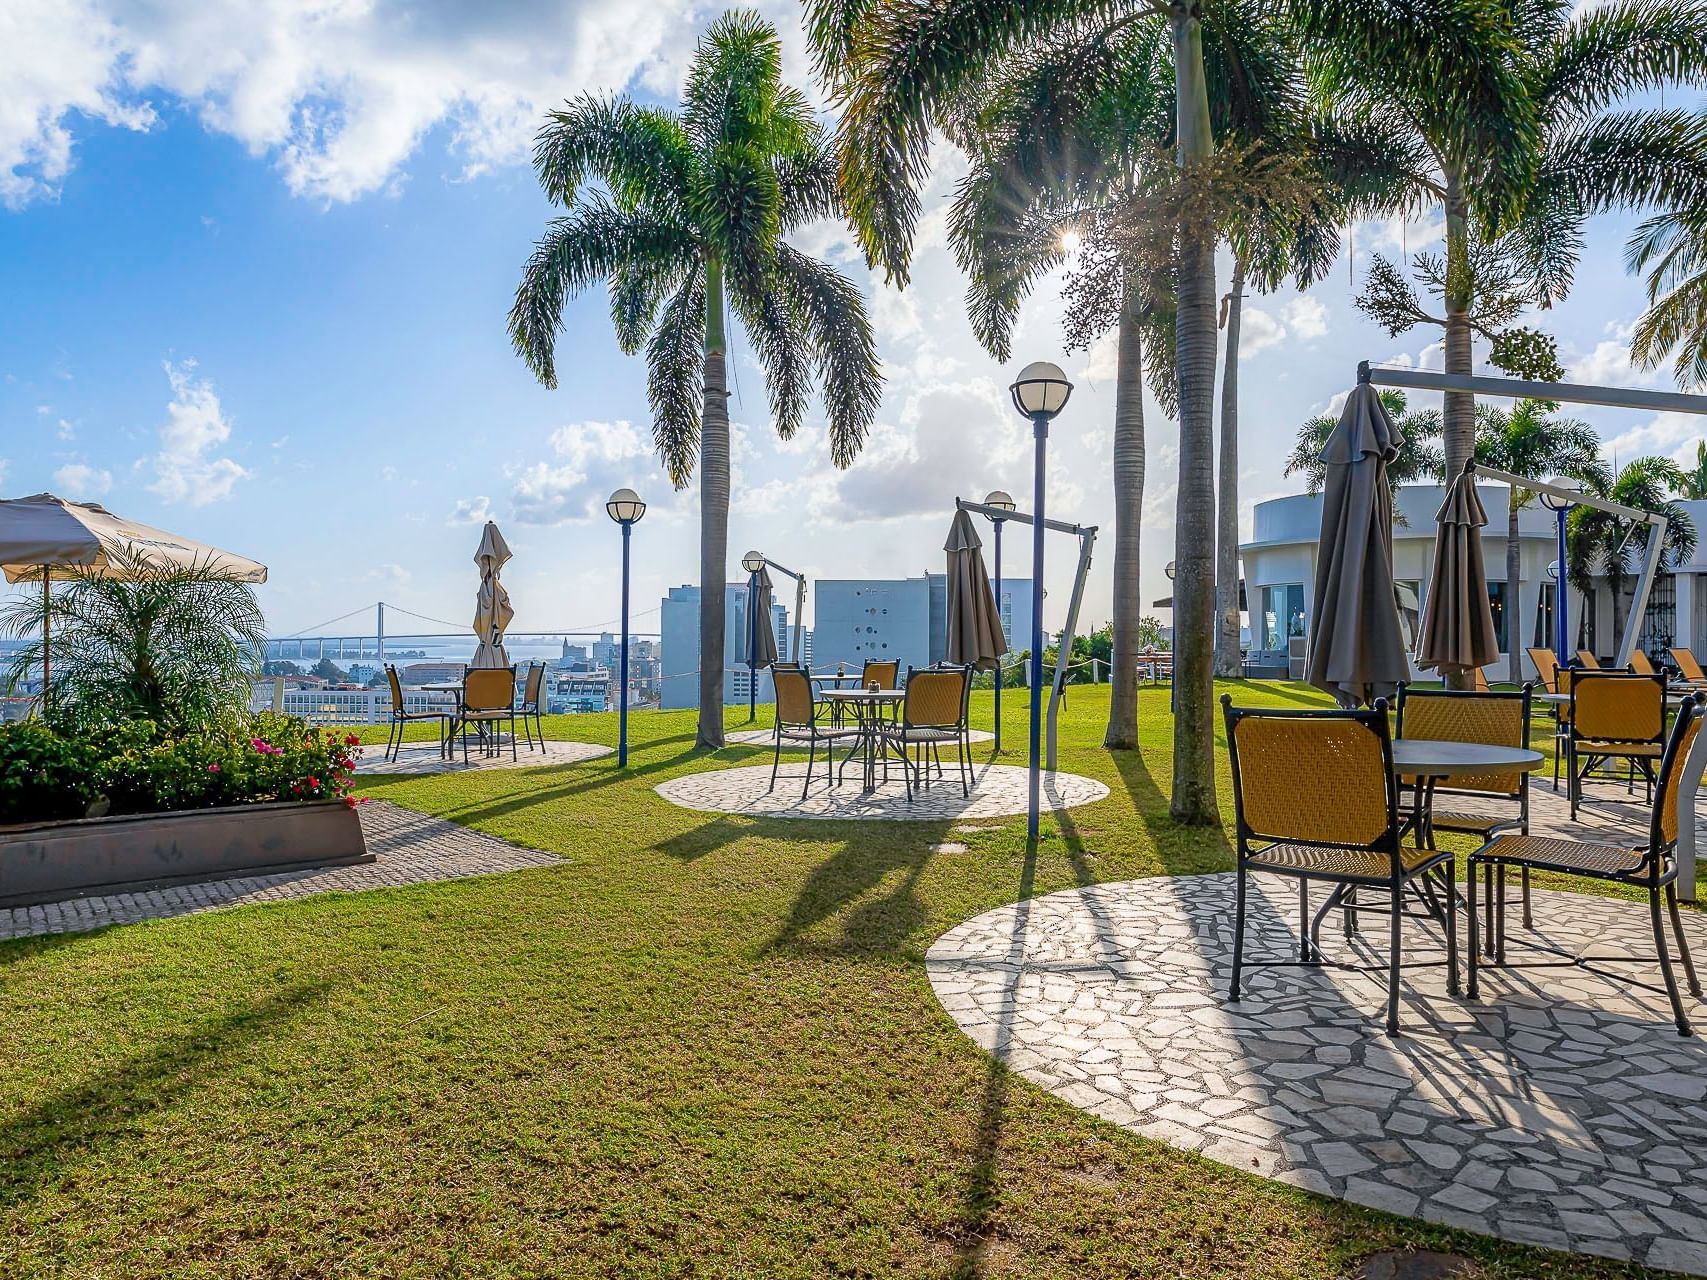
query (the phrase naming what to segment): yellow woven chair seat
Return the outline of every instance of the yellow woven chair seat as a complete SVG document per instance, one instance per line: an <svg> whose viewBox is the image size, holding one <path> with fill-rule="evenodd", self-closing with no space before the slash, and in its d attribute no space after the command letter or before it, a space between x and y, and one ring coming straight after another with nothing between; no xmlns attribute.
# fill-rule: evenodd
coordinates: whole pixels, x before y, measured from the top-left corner
<svg viewBox="0 0 1707 1280"><path fill-rule="evenodd" d="M1301 872L1319 875L1387 881L1391 876L1391 859L1387 852L1282 843L1252 854L1246 861L1250 869ZM1434 861L1452 857L1448 851L1406 847L1400 850L1401 863L1407 873Z"/></svg>
<svg viewBox="0 0 1707 1280"><path fill-rule="evenodd" d="M892 735L910 742L953 742L959 740L960 734L959 729L944 727L913 726L897 726Z"/></svg>
<svg viewBox="0 0 1707 1280"><path fill-rule="evenodd" d="M812 726L783 726L780 730L780 737L785 740L807 741L815 738L820 741L832 739L841 740L858 736L862 731L856 726L838 726L821 723L816 723Z"/></svg>
<svg viewBox="0 0 1707 1280"><path fill-rule="evenodd" d="M1575 749L1579 754L1614 756L1632 758L1660 758L1663 753L1663 744L1650 742L1627 742L1579 739L1575 743Z"/></svg>
<svg viewBox="0 0 1707 1280"><path fill-rule="evenodd" d="M1538 836L1504 836L1474 855L1475 858L1527 863L1536 866L1563 871L1615 876L1625 876L1639 873L1645 865L1645 855L1640 851L1628 848Z"/></svg>
<svg viewBox="0 0 1707 1280"><path fill-rule="evenodd" d="M1489 812L1456 811L1435 809L1430 816L1431 823L1437 830L1488 836L1501 827L1519 824L1522 818L1516 813L1501 814Z"/></svg>

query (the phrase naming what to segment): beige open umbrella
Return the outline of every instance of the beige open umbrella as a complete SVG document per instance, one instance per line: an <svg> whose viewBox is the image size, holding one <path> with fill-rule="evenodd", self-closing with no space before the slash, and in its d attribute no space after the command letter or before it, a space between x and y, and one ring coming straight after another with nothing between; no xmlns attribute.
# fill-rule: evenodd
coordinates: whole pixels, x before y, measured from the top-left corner
<svg viewBox="0 0 1707 1280"><path fill-rule="evenodd" d="M945 546L947 557L947 633L946 656L949 662L969 664L977 671L995 670L1008 647L1001 625L999 607L986 572L981 551L981 541L968 511L957 510Z"/></svg>
<svg viewBox="0 0 1707 1280"><path fill-rule="evenodd" d="M1443 676L1462 673L1497 661L1498 643L1487 586L1480 529L1489 521L1471 475L1463 472L1454 479L1437 514L1435 552L1421 624L1417 654L1418 666L1438 670Z"/></svg>
<svg viewBox="0 0 1707 1280"><path fill-rule="evenodd" d="M481 575L473 628L479 640L471 665L475 668L499 668L512 665L503 643L505 631L515 615L508 594L500 580L500 570L511 558L512 554L496 524L488 520L474 559Z"/></svg>
<svg viewBox="0 0 1707 1280"><path fill-rule="evenodd" d="M0 568L8 582L41 581L45 606L53 579L65 581L88 575L119 578L129 577L136 562L145 560L157 566L210 569L239 582L265 583L268 572L264 565L224 550L114 515L99 504L70 502L46 492L22 498L0 500ZM52 611L44 608L43 663L44 698L51 678L49 625Z"/></svg>
<svg viewBox="0 0 1707 1280"><path fill-rule="evenodd" d="M1329 692L1343 705L1352 706L1390 695L1410 675L1393 583L1391 503L1387 467L1403 442L1372 384L1360 383L1354 388L1320 458L1326 463L1321 531L1315 577L1307 681Z"/></svg>

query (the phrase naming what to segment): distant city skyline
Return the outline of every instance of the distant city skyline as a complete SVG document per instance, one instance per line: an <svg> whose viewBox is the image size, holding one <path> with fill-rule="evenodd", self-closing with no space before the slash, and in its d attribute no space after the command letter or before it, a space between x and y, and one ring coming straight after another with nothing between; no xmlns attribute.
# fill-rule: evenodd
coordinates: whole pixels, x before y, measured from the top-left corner
<svg viewBox="0 0 1707 1280"><path fill-rule="evenodd" d="M480 521L495 517L516 554L505 573L521 630L608 630L618 621L619 535L601 508L611 489L632 485L651 506L634 533L634 601L649 602L698 575L696 491L672 492L651 449L644 361L619 354L602 291L579 297L566 312L561 391L543 390L509 349L504 318L525 257L553 213L525 160L541 112L577 92L624 88L642 98L672 101L697 32L717 8L568 3L546 32L516 25L499 6L454 6L405 34L364 5L320 17L285 7L264 22L210 5L199 26L170 7L125 15L93 1L30 11L26 36L83 51L16 85L0 134L0 452L0 493L60 492L255 557L271 567L260 597L275 636L384 601L433 619L472 614ZM745 348L733 351L734 475L728 577L748 546L772 553L814 581L938 571L955 499L1007 488L1029 508L1030 435L1005 398L1012 372L1031 359L1058 359L1078 386L1050 437L1049 514L1104 528L1083 608L1085 630L1108 620L1111 564L1112 339L1064 353L1059 279L1046 281L1024 307L1006 368L973 340L945 230L945 202L964 166L952 147L936 148L908 291L894 292L865 271L845 227L814 223L794 238L849 269L867 291L888 385L875 428L852 469L831 468L819 413L788 443L770 429L761 377ZM1242 537L1254 502L1299 489L1281 470L1300 422L1339 403L1360 359L1438 366L1429 331L1390 340L1351 303L1376 252L1394 260L1439 245L1439 215L1354 227L1330 276L1306 295L1287 289L1246 299L1242 344ZM1643 296L1620 262L1632 216L1595 219L1572 294L1531 321L1556 334L1571 378L1664 387L1668 375L1630 369L1627 338ZM1168 594L1162 567L1172 558L1177 430L1147 399L1148 456L1141 575L1144 600ZM1681 418L1585 409L1613 457L1683 453L1700 433ZM760 6L783 29L786 76L818 101L794 5ZM1054 540L1045 577L1048 626L1060 626L1074 563L1069 541ZM1032 576L1025 538L1004 548L1010 573ZM658 630L654 604L634 611L636 629ZM1690 109L1702 96L1674 92L1667 105Z"/></svg>

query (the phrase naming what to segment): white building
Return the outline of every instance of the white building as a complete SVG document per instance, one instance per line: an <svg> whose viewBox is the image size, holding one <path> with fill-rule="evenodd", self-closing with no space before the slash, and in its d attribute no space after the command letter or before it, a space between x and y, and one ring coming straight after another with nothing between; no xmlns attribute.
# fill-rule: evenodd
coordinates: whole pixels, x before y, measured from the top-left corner
<svg viewBox="0 0 1707 1280"><path fill-rule="evenodd" d="M932 573L913 578L882 580L820 580L814 584L813 658L818 670L829 670L841 666L857 672L866 660L895 660L904 672L908 666L921 667L944 660L947 644L947 591L945 575ZM1012 650L1029 647L1023 636L1030 623L1031 580L1004 577L998 601L1002 625ZM1014 643L1017 626L1022 640Z"/></svg>
<svg viewBox="0 0 1707 1280"><path fill-rule="evenodd" d="M1318 494L1289 496L1256 504L1252 539L1240 548L1250 621L1252 670L1301 676L1311 625L1310 615L1323 501ZM1502 658L1486 670L1490 680L1506 677L1508 646L1552 648L1554 586L1547 569L1558 557L1554 513L1538 503L1519 511L1520 579L1514 592L1506 582L1506 542L1509 492L1504 486L1477 486L1490 521L1483 531L1484 560ZM1641 647L1658 659L1673 645L1707 648L1707 501L1681 503L1703 535L1692 561L1656 578L1642 625ZM1432 567L1436 514L1445 494L1440 486L1406 486L1399 490L1398 508L1404 523L1394 526L1394 574L1408 622L1416 621ZM1600 579L1585 615L1584 598L1572 590L1568 600L1571 647L1575 649L1586 617L1585 646L1607 660L1613 655L1614 604L1609 586ZM1636 572L1632 569L1618 607L1627 609ZM1520 667L1527 677L1535 672L1525 656Z"/></svg>
<svg viewBox="0 0 1707 1280"><path fill-rule="evenodd" d="M660 706L666 710L698 706L700 588L694 585L670 588L660 607ZM749 673L743 666L748 647L747 625L748 583L742 582L725 584L724 674L724 700L729 706L749 699ZM787 609L773 597L770 620L776 636L778 659L791 660L792 629L788 625ZM770 702L774 698L768 673L758 672L757 701Z"/></svg>

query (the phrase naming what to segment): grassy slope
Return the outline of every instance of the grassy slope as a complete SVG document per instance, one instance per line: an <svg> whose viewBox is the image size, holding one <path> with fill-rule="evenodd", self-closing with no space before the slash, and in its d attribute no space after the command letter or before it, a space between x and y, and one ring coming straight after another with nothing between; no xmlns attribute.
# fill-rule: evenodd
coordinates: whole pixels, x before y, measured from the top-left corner
<svg viewBox="0 0 1707 1280"><path fill-rule="evenodd" d="M227 1276L419 1275L838 1276L940 1275L1336 1277L1356 1253L1396 1243L1456 1246L1501 1275L1624 1275L1628 1269L1496 1244L1310 1197L1124 1134L995 1067L935 1004L920 960L930 941L955 922L1022 896L1094 881L1225 868L1230 858L1223 834L1172 828L1158 782L1170 776L1163 690L1144 695L1144 755L1116 759L1099 749L1106 692L1077 689L1062 724L1062 766L1107 780L1111 798L1068 815L1032 861L1023 856L1023 816L954 837L968 853L933 854L942 825L755 821L680 810L650 790L672 775L761 759L753 748L693 755L691 713L637 714L630 776L607 760L571 768L367 782L367 791L570 859L561 867L465 882L315 899L0 947L0 1274ZM610 716L551 723L551 735L613 741ZM1023 698L1008 699L1010 745L1022 742ZM1307 690L1270 686L1269 698L1316 701Z"/></svg>

